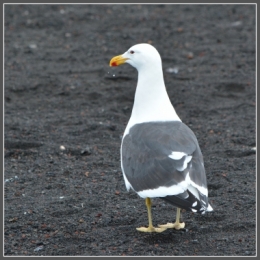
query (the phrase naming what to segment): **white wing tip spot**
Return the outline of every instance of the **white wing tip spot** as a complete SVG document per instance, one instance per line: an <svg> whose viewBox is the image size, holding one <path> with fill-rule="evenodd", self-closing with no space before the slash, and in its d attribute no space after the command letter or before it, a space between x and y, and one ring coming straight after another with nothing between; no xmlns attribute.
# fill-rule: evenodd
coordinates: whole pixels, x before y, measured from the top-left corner
<svg viewBox="0 0 260 260"><path fill-rule="evenodd" d="M195 201L192 205L192 207L195 207L197 205L197 201Z"/></svg>
<svg viewBox="0 0 260 260"><path fill-rule="evenodd" d="M208 206L207 211L213 211L213 209L211 205L209 203Z"/></svg>
<svg viewBox="0 0 260 260"><path fill-rule="evenodd" d="M187 154L182 152L173 152L168 156L171 158L175 160L180 160L183 156L187 156Z"/></svg>

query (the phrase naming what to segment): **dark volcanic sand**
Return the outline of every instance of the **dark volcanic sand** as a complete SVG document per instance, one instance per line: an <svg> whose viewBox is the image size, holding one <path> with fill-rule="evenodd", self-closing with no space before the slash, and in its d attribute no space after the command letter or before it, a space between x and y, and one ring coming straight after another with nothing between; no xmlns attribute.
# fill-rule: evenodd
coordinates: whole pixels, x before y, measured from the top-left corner
<svg viewBox="0 0 260 260"><path fill-rule="evenodd" d="M5 125L4 222L4 252L5 256L20 255L120 256L153 255L157 256L218 255L250 256L256 254L256 180L255 131L256 127L255 118L256 95L255 78L255 5L5 5ZM179 116L196 134L203 152L208 180L209 196L214 212L200 215L189 212L182 212L182 220L186 222L186 229L179 231L169 229L162 233L139 233L135 228L147 224L147 214L144 201L133 192L126 191L120 167L119 153L122 134L130 116L137 78L137 71L129 65L109 69L108 63L113 56L123 53L131 46L142 42L150 42L157 48L162 57L165 80L170 98ZM155 225L174 221L176 209L159 199L153 199L153 219Z"/></svg>

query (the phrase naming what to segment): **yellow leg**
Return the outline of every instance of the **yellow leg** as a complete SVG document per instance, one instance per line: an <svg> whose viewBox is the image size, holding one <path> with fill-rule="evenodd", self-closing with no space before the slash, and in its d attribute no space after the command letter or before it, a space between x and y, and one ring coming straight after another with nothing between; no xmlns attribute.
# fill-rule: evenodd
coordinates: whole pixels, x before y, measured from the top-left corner
<svg viewBox="0 0 260 260"><path fill-rule="evenodd" d="M173 228L178 229L176 230L183 229L185 227L185 223L183 222L184 223L180 223L180 208L177 208L176 221L175 223L168 223L164 225L158 225L159 227L164 228Z"/></svg>
<svg viewBox="0 0 260 260"><path fill-rule="evenodd" d="M145 232L162 232L166 230L167 228L160 227L158 228L153 227L152 221L151 206L151 200L150 198L146 198L146 203L148 215L148 224L149 222L148 228L144 227L136 228L138 231Z"/></svg>

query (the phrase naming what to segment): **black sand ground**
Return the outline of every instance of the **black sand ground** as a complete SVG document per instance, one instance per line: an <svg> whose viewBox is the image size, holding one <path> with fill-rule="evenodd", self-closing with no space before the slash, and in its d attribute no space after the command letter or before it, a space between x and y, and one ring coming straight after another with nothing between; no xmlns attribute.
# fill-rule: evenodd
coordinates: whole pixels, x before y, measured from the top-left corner
<svg viewBox="0 0 260 260"><path fill-rule="evenodd" d="M153 255L157 256L218 255L250 256L256 254L256 186L255 129L256 88L255 83L255 5L5 5L5 125L4 220L4 252L5 256L20 255L120 256ZM209 188L209 198L215 211L203 216L183 211L182 218L186 223L186 229L180 231L168 230L160 234L139 233L135 228L147 224L147 215L144 201L133 192L126 192L120 166L119 153L121 138L131 112L138 72L128 65L116 68L109 68L108 64L111 57L123 53L135 43L151 42L161 53L166 84L171 101L182 120L191 127L197 136L204 156ZM175 208L159 199L153 199L153 209L154 225L175 220Z"/></svg>

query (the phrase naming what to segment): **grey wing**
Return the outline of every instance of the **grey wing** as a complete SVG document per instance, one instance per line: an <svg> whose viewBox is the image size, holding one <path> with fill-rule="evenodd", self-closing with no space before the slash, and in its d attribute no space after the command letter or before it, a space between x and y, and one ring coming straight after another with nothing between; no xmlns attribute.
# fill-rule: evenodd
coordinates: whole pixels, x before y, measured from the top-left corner
<svg viewBox="0 0 260 260"><path fill-rule="evenodd" d="M124 138L122 144L122 167L125 176L132 187L139 195L144 191L151 190L157 190L169 187L175 187L176 192L172 194L179 196L181 201L192 200L187 204L190 205L195 203L194 199L191 199L190 193L199 201L203 198L207 208L207 185L202 155L196 138L191 129L181 122L159 122L157 123L148 123L138 124L132 127L129 132ZM167 197L168 201L176 206L180 206L175 203L170 193ZM187 183L187 176L191 184ZM183 201L181 205L186 204Z"/></svg>

